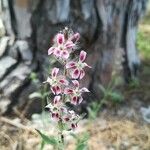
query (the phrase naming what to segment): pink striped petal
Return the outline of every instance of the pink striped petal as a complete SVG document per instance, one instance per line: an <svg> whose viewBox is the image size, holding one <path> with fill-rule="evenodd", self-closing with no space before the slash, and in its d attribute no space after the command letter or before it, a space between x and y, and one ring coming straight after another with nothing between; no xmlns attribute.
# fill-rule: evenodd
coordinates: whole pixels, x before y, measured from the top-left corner
<svg viewBox="0 0 150 150"><path fill-rule="evenodd" d="M56 57L60 57L61 55L61 50L57 48L55 48L53 53Z"/></svg>
<svg viewBox="0 0 150 150"><path fill-rule="evenodd" d="M66 122L67 122L71 119L69 117L65 117L64 120Z"/></svg>
<svg viewBox="0 0 150 150"><path fill-rule="evenodd" d="M61 84L68 85L70 83L68 81L64 79L60 79L59 81Z"/></svg>
<svg viewBox="0 0 150 150"><path fill-rule="evenodd" d="M79 58L82 63L85 59L86 57L86 55L87 53L85 51L81 51L80 54Z"/></svg>
<svg viewBox="0 0 150 150"><path fill-rule="evenodd" d="M77 123L72 123L71 125L71 129L75 130L73 129L77 128Z"/></svg>
<svg viewBox="0 0 150 150"><path fill-rule="evenodd" d="M61 96L55 96L54 99L54 104L58 104L56 103L60 102Z"/></svg>
<svg viewBox="0 0 150 150"><path fill-rule="evenodd" d="M81 89L80 90L81 93L86 92L91 92L86 88L84 87Z"/></svg>
<svg viewBox="0 0 150 150"><path fill-rule="evenodd" d="M75 79L79 78L80 74L80 70L78 69L74 69L71 76L72 76L73 79Z"/></svg>
<svg viewBox="0 0 150 150"><path fill-rule="evenodd" d="M83 100L84 99L80 96L73 96L71 102L71 103L75 105L80 104Z"/></svg>
<svg viewBox="0 0 150 150"><path fill-rule="evenodd" d="M52 117L53 121L59 121L59 114L57 113L52 113Z"/></svg>
<svg viewBox="0 0 150 150"><path fill-rule="evenodd" d="M58 44L63 44L64 42L64 35L60 33L58 33L56 39Z"/></svg>
<svg viewBox="0 0 150 150"><path fill-rule="evenodd" d="M84 70L80 70L80 79L82 79L85 75L85 71Z"/></svg>
<svg viewBox="0 0 150 150"><path fill-rule="evenodd" d="M73 85L78 88L79 86L79 82L76 80L72 80Z"/></svg>
<svg viewBox="0 0 150 150"><path fill-rule="evenodd" d="M52 118L56 117L55 116L55 113L52 113Z"/></svg>
<svg viewBox="0 0 150 150"><path fill-rule="evenodd" d="M61 94L61 88L58 86L56 86L56 95Z"/></svg>
<svg viewBox="0 0 150 150"><path fill-rule="evenodd" d="M77 101L78 97L77 96L73 96L71 100L71 103L75 105L77 105Z"/></svg>
<svg viewBox="0 0 150 150"><path fill-rule="evenodd" d="M60 54L62 58L67 59L68 59L69 55L69 52L66 50L61 51L61 54Z"/></svg>
<svg viewBox="0 0 150 150"><path fill-rule="evenodd" d="M61 94L61 88L58 86L53 86L52 85L51 90L53 93L54 94L59 95L57 94Z"/></svg>
<svg viewBox="0 0 150 150"><path fill-rule="evenodd" d="M75 65L76 63L72 61L68 62L66 65L66 69L67 69L75 67Z"/></svg>
<svg viewBox="0 0 150 150"><path fill-rule="evenodd" d="M72 94L73 92L73 90L69 88L65 88L64 90L64 94Z"/></svg>
<svg viewBox="0 0 150 150"><path fill-rule="evenodd" d="M74 47L75 45L72 41L68 41L67 43L66 41L65 47L68 49L70 49Z"/></svg>
<svg viewBox="0 0 150 150"><path fill-rule="evenodd" d="M54 49L56 48L52 47L48 49L48 55L51 55L54 51Z"/></svg>
<svg viewBox="0 0 150 150"><path fill-rule="evenodd" d="M55 94L56 94L56 90L55 86L52 86L51 89L52 93Z"/></svg>
<svg viewBox="0 0 150 150"><path fill-rule="evenodd" d="M52 69L52 77L56 77L59 71L59 68L56 68L56 67Z"/></svg>
<svg viewBox="0 0 150 150"><path fill-rule="evenodd" d="M79 33L75 33L74 35L75 41L78 41L80 38L80 34Z"/></svg>
<svg viewBox="0 0 150 150"><path fill-rule="evenodd" d="M71 41L75 42L79 40L80 38L80 34L79 33L75 33L70 39Z"/></svg>

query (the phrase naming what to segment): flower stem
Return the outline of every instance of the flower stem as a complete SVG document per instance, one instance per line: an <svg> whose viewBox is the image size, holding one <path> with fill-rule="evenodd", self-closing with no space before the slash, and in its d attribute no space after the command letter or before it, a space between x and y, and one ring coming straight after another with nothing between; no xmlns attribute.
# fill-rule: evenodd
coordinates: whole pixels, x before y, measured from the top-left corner
<svg viewBox="0 0 150 150"><path fill-rule="evenodd" d="M61 141L64 146L64 136L62 132L61 134Z"/></svg>

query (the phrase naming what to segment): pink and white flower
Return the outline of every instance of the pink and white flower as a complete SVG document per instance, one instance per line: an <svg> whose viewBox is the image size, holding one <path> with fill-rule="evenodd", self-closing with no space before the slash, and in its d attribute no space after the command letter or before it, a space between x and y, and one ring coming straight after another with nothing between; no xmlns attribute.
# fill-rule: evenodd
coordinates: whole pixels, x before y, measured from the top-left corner
<svg viewBox="0 0 150 150"><path fill-rule="evenodd" d="M66 114L64 114L62 119L63 121L66 125L68 129L69 130L73 129L74 130L77 126L78 121L80 120L80 116L76 114L73 110L68 110Z"/></svg>
<svg viewBox="0 0 150 150"><path fill-rule="evenodd" d="M62 93L63 89L62 91L62 85L68 85L68 81L66 80L64 76L60 76L58 75L59 69L60 68L53 68L52 70L51 77L48 77L47 81L45 81L51 85L51 90L53 93L53 94L57 95Z"/></svg>
<svg viewBox="0 0 150 150"><path fill-rule="evenodd" d="M83 94L81 93L88 92L90 91L88 89L84 87L80 89L79 88L79 82L77 80L73 80L72 83L73 83L73 87L71 88L65 88L64 90L64 94L69 95L70 102L75 105L76 105L81 103L83 99L81 95Z"/></svg>
<svg viewBox="0 0 150 150"><path fill-rule="evenodd" d="M52 102L45 107L47 109L48 109L51 115L52 120L55 121L60 121L58 120L62 119L63 112L64 113L68 112L67 111L67 110L64 104L60 95L58 95L54 97L53 102Z"/></svg>
<svg viewBox="0 0 150 150"><path fill-rule="evenodd" d="M86 65L88 64L83 61L86 59L86 54L88 54L84 51L82 51L80 52L79 61L78 62L72 61L68 62L66 65L66 69L70 69L71 71L71 77L74 79L79 79L77 78L82 79L85 75L85 71L83 69L86 67L92 68L88 65Z"/></svg>
<svg viewBox="0 0 150 150"><path fill-rule="evenodd" d="M65 40L64 34L60 33L59 32L56 36L54 42L55 40L55 45L54 43L53 47L49 48L48 53L48 55L54 54L53 55L58 58L65 59L65 60L69 58L70 54L74 48L75 46L75 44L70 40Z"/></svg>

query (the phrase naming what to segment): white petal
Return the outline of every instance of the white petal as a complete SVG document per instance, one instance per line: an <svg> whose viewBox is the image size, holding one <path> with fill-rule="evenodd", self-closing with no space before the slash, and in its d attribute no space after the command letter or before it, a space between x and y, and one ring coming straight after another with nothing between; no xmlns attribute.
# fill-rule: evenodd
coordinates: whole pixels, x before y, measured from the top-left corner
<svg viewBox="0 0 150 150"><path fill-rule="evenodd" d="M83 63L85 67L91 68L93 68L86 63Z"/></svg>
<svg viewBox="0 0 150 150"><path fill-rule="evenodd" d="M83 87L84 88L80 89L80 92L90 92L87 88Z"/></svg>
<svg viewBox="0 0 150 150"><path fill-rule="evenodd" d="M54 51L54 49L56 48L52 47L48 49L48 55L51 55Z"/></svg>
<svg viewBox="0 0 150 150"><path fill-rule="evenodd" d="M55 96L54 99L54 104L56 104L60 101L61 97L62 96Z"/></svg>
<svg viewBox="0 0 150 150"><path fill-rule="evenodd" d="M46 81L48 83L51 85L52 83L52 79L48 77Z"/></svg>
<svg viewBox="0 0 150 150"><path fill-rule="evenodd" d="M79 82L76 80L72 80L72 82L75 87L79 87Z"/></svg>
<svg viewBox="0 0 150 150"><path fill-rule="evenodd" d="M79 105L83 100L83 98L80 96L78 103Z"/></svg>

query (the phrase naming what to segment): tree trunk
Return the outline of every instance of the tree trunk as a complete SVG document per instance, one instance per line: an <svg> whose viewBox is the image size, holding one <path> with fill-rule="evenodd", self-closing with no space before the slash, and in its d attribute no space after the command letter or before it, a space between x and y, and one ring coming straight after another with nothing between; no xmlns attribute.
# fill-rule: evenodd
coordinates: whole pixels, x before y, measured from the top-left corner
<svg viewBox="0 0 150 150"><path fill-rule="evenodd" d="M0 83L1 99L10 99L12 106L19 101L22 101L22 97L29 94L34 88L30 88L32 87L28 77L31 72L35 70L42 76L46 73L43 68L48 64L47 50L51 44L51 40L55 33L67 26L71 27L75 31L80 32L82 36L81 43L81 48L84 48L89 54L88 61L92 66L92 71L86 71L88 72L83 82L86 86L90 88L95 96L99 97L99 84L107 86L111 79L115 64L119 62L122 67L123 65L123 76L127 81L136 75L138 67L140 63L136 48L136 34L139 20L145 9L147 0L73 0L7 0L0 0L1 7L0 16L1 16L0 23L0 38L1 36L0 45ZM122 58L124 58L124 62L122 62ZM27 91L28 88L32 90Z"/></svg>

